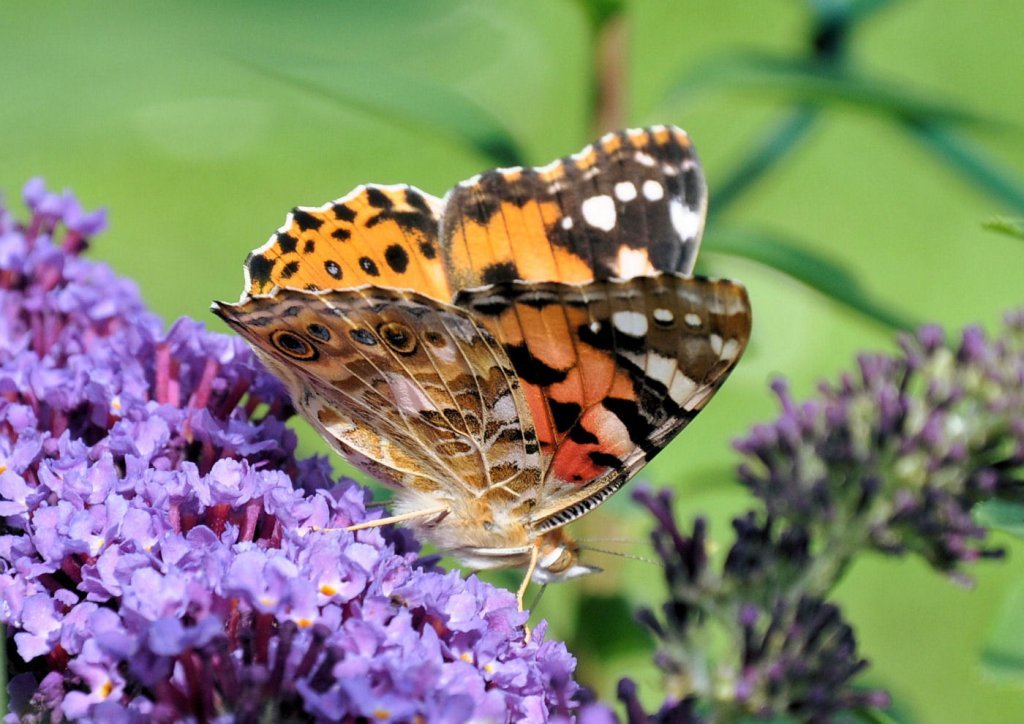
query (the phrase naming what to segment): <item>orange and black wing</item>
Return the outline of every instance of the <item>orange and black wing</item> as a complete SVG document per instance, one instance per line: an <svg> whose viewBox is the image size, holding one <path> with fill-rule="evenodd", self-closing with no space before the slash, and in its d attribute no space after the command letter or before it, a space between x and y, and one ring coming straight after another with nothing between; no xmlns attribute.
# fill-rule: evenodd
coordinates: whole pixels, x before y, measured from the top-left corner
<svg viewBox="0 0 1024 724"><path fill-rule="evenodd" d="M253 296L272 293L275 289L294 289L308 291L346 289L369 285L386 288L411 290L442 302L451 301L451 291L439 238L440 200L411 186L363 185L343 197L319 207L296 207L288 216L284 225L262 246L250 253L245 263L246 294Z"/></svg>
<svg viewBox="0 0 1024 724"><path fill-rule="evenodd" d="M495 169L460 184L447 195L440 229L454 291L512 280L573 283L612 278L626 278L663 272L692 273L704 224L707 196L704 178L692 144L684 131L667 125L609 133L580 152L539 168Z"/></svg>
<svg viewBox="0 0 1024 724"><path fill-rule="evenodd" d="M671 274L625 280L605 280L579 285L507 282L461 294L458 301L491 330L504 349L521 382L533 418L544 461L544 479L532 522L541 530L557 527L590 510L626 482L696 416L736 365L748 342L751 328L750 305L744 287L731 281Z"/></svg>

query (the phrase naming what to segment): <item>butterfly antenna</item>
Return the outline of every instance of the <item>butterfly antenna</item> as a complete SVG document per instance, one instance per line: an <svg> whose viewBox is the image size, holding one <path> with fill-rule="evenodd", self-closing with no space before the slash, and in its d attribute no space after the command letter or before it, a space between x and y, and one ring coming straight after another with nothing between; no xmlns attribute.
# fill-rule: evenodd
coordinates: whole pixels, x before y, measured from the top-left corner
<svg viewBox="0 0 1024 724"><path fill-rule="evenodd" d="M578 544L578 550L583 551L589 551L641 562L659 567L663 567L659 561L637 555L583 544Z"/></svg>
<svg viewBox="0 0 1024 724"><path fill-rule="evenodd" d="M643 539L629 538L601 537L589 537L583 540L588 543L609 543L649 547L653 546L652 541L648 538Z"/></svg>
<svg viewBox="0 0 1024 724"><path fill-rule="evenodd" d="M540 585L540 587L537 593L531 602L529 609L532 613L536 609L540 601L542 596L547 588L547 584L545 583Z"/></svg>

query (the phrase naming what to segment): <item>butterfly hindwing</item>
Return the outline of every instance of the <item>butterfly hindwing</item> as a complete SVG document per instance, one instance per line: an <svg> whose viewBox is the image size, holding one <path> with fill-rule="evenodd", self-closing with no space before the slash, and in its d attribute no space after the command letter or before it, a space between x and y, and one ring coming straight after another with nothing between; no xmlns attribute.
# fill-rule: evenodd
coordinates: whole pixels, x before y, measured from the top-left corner
<svg viewBox="0 0 1024 724"><path fill-rule="evenodd" d="M665 271L691 273L696 256L706 214L706 184L689 137L678 128L658 126L610 133L581 151L544 167L499 169L480 175L455 187L446 198L441 232L442 244L447 252L454 289L465 289L510 280L582 282L615 277L628 278Z"/></svg>
<svg viewBox="0 0 1024 724"><path fill-rule="evenodd" d="M238 305L222 305L217 312L246 338L289 387L297 407L348 459L392 486L427 496L447 494L438 490L445 486L463 489L465 495L476 496L493 489L495 495L511 502L536 482L539 459L535 435L517 377L493 338L463 311L412 292L369 288L317 294L282 290L273 297L256 297Z"/></svg>
<svg viewBox="0 0 1024 724"><path fill-rule="evenodd" d="M365 285L414 290L441 301L450 301L451 293L439 238L440 200L411 186L363 185L343 197L319 207L295 207L284 224L262 247L251 252L245 262L246 290L249 295L270 294L277 288L310 291L353 288Z"/></svg>

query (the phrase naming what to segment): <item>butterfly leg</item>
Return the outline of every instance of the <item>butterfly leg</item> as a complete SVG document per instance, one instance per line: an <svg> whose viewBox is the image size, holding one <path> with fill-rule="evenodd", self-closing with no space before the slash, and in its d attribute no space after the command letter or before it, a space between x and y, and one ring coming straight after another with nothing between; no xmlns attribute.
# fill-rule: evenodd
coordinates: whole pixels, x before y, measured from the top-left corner
<svg viewBox="0 0 1024 724"><path fill-rule="evenodd" d="M418 518L444 514L448 512L448 507L441 507L397 515L360 523L346 527L344 530L352 532L369 528L379 527Z"/></svg>
<svg viewBox="0 0 1024 724"><path fill-rule="evenodd" d="M517 602L519 611L525 611L524 600L526 591L536 569L538 563L540 550L539 546L535 545L531 551L530 561L523 580L517 592Z"/></svg>

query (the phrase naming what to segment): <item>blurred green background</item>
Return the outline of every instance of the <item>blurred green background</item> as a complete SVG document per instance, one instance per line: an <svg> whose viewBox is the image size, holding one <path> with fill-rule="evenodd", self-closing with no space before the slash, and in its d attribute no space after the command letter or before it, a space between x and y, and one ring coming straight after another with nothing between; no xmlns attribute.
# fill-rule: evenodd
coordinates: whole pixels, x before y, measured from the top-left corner
<svg viewBox="0 0 1024 724"><path fill-rule="evenodd" d="M362 182L411 183L440 196L457 181L494 165L546 162L576 150L612 126L675 123L687 129L697 143L711 188L712 219L702 254L702 270L743 280L756 310L754 339L746 358L708 410L640 475L649 482L675 487L684 519L703 513L712 519L712 538L729 544L729 518L752 504L733 479L730 440L776 412L765 382L776 373L789 377L799 398L812 393L817 380L851 368L857 351L894 349L890 322L935 320L952 329L975 322L994 330L1003 311L1022 303L1024 242L982 228L994 215L1023 216L1024 5L1000 0L935 3L657 0L628 3L536 0L497 4L470 0L366 2L5 2L0 30L0 188L15 208L23 181L41 174L53 188L71 187L87 207L108 206L112 228L96 241L92 254L138 282L146 299L167 321L186 314L222 328L207 311L211 298L234 300L241 291L243 257L272 233L293 205L318 205ZM967 591L914 561L868 557L857 562L836 593L872 666L861 682L891 689L899 719L925 722L1024 721L1024 690L1019 667L985 664L991 635L1024 637L1008 615L1024 607L1024 546L998 534L994 542L1011 547L1009 561L975 566L976 588ZM629 612L661 596L660 572L651 564L594 553L605 574L548 589L538 611L580 659L579 678L611 701L618 676L632 675L650 701L660 701L651 643ZM577 536L637 557L646 555L647 518L622 494L573 528ZM327 449L297 421L307 453ZM793 279L787 270L832 291L827 295Z"/></svg>

